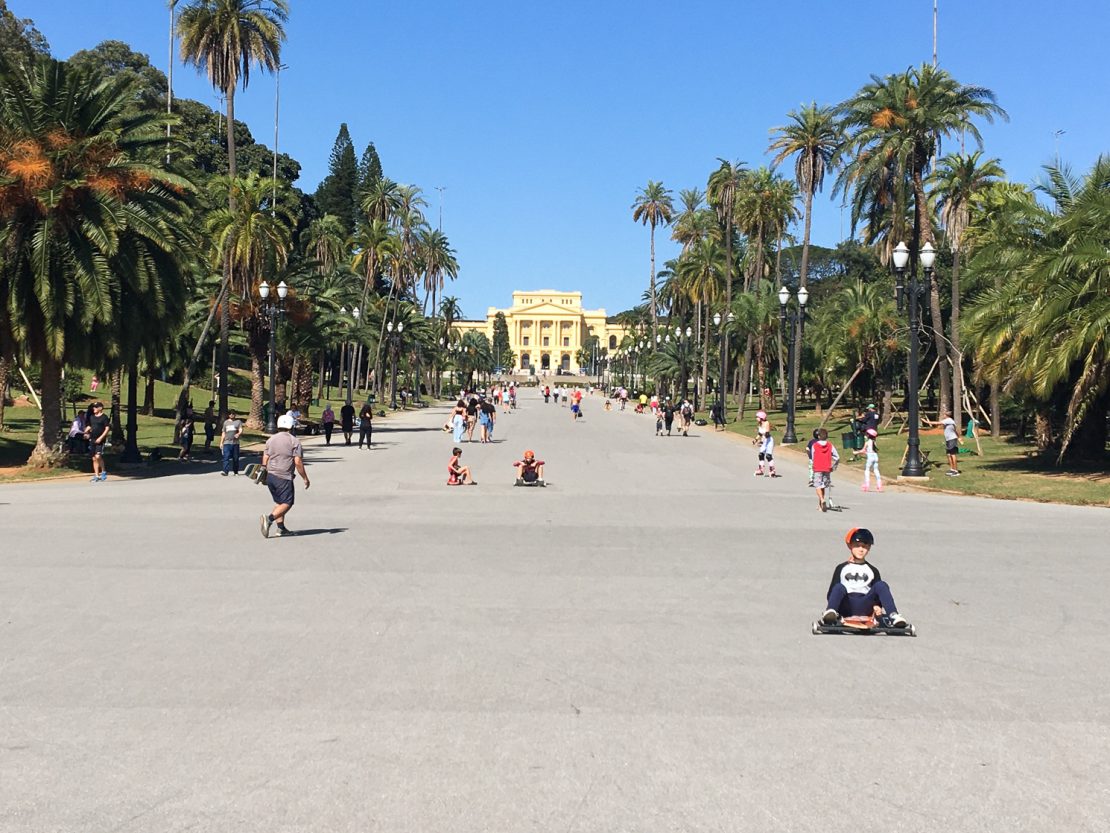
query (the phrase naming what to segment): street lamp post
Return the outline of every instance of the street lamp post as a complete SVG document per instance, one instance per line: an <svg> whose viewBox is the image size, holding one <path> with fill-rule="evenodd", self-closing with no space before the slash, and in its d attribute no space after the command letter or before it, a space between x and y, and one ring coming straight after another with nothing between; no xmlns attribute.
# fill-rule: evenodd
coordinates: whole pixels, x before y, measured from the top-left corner
<svg viewBox="0 0 1110 833"><path fill-rule="evenodd" d="M266 426L266 431L271 434L276 433L276 397L275 382L276 324L278 317L284 313L284 305L288 292L288 288L284 281L280 282L276 288L276 298L271 299L271 288L265 280L258 287L259 294L262 300L262 309L268 318L269 328L268 380L269 388L269 413Z"/></svg>
<svg viewBox="0 0 1110 833"><path fill-rule="evenodd" d="M809 291L804 287L800 287L797 293L797 308L788 310L787 306L792 294L784 285L778 293L780 304L780 322L788 349L788 364L789 370L786 408L787 412L787 420L786 429L782 439L782 444L792 444L798 441L795 432L795 349L800 350L806 315L805 310ZM799 343L795 345L796 335Z"/></svg>
<svg viewBox="0 0 1110 833"><path fill-rule="evenodd" d="M719 344L719 366L720 370L717 387L717 402L720 407L721 418L727 421L727 405L724 397L725 387L724 381L726 352L726 341L725 328L721 323L730 324L736 319L733 313L729 311L727 318L723 318L720 313L714 313L713 318L714 325L718 328Z"/></svg>
<svg viewBox="0 0 1110 833"><path fill-rule="evenodd" d="M399 350L404 324L399 321L395 323L391 321L387 323L391 349L391 410L397 410L397 355Z"/></svg>
<svg viewBox="0 0 1110 833"><path fill-rule="evenodd" d="M919 358L920 306L930 286L936 253L931 243L926 243L919 252L919 258L925 273L924 281L919 283L915 267L910 270L908 288L904 284L905 273L910 259L910 251L904 242L900 242L894 250L892 257L896 274L896 299L900 313L908 300L909 333L910 337L907 380L907 405L909 425L906 460L901 476L908 478L922 478L926 477L920 454L919 379Z"/></svg>
<svg viewBox="0 0 1110 833"><path fill-rule="evenodd" d="M354 364L356 353L356 346L354 340L349 340L347 347L347 359L348 371L346 403L351 406L353 400L353 391L355 372ZM360 318L360 308L354 307L351 313L354 321L354 327L357 328ZM341 315L346 316L348 311L344 305L340 310Z"/></svg>
<svg viewBox="0 0 1110 833"><path fill-rule="evenodd" d="M685 399L688 382L687 367L687 353L689 340L693 333L692 327L688 326L684 329L680 326L676 326L674 330L675 338L679 349L680 359L680 376L682 381L681 390L676 393L680 398ZM697 396L695 386L695 409Z"/></svg>

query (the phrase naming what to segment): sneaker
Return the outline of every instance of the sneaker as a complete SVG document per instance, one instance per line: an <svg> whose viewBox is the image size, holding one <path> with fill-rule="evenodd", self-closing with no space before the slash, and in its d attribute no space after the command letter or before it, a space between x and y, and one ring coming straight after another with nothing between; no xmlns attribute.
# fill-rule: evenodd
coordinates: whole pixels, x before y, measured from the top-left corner
<svg viewBox="0 0 1110 833"><path fill-rule="evenodd" d="M946 472L946 476L952 477L960 475L958 471L950 470Z"/></svg>
<svg viewBox="0 0 1110 833"><path fill-rule="evenodd" d="M835 624L840 618L839 613L835 610L830 608L823 613L821 619L822 623L827 624Z"/></svg>
<svg viewBox="0 0 1110 833"><path fill-rule="evenodd" d="M264 538L268 538L270 530L271 522L266 514L260 515L260 525L261 533Z"/></svg>
<svg viewBox="0 0 1110 833"><path fill-rule="evenodd" d="M890 616L892 628L904 628L908 626L907 620L899 613L895 612Z"/></svg>
<svg viewBox="0 0 1110 833"><path fill-rule="evenodd" d="M99 481L99 476L95 475L91 478L90 482L94 483Z"/></svg>
<svg viewBox="0 0 1110 833"><path fill-rule="evenodd" d="M810 480L807 485L810 488L814 488L814 484L812 480Z"/></svg>
<svg viewBox="0 0 1110 833"><path fill-rule="evenodd" d="M879 483L876 490L879 492L881 492L883 491L883 487L881 483Z"/></svg>
<svg viewBox="0 0 1110 833"><path fill-rule="evenodd" d="M230 475L229 474L227 471L222 471L220 475L226 477Z"/></svg>
<svg viewBox="0 0 1110 833"><path fill-rule="evenodd" d="M763 472L762 470L758 470L754 472L753 471L753 476L757 477L761 477L763 476Z"/></svg>
<svg viewBox="0 0 1110 833"><path fill-rule="evenodd" d="M294 533L284 525L280 524L276 528L275 536L278 537L293 535Z"/></svg>
<svg viewBox="0 0 1110 833"><path fill-rule="evenodd" d="M102 472L99 477L100 481L106 481L107 479L107 474L106 472Z"/></svg>
<svg viewBox="0 0 1110 833"><path fill-rule="evenodd" d="M864 484L862 485L861 486L861 491L865 492L869 492L870 488L868 484Z"/></svg>

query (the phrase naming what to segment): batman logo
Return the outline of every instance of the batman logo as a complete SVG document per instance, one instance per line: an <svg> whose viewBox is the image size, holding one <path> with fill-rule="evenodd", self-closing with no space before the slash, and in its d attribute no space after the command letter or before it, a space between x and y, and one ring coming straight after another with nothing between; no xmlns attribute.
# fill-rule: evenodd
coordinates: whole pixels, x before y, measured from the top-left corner
<svg viewBox="0 0 1110 833"><path fill-rule="evenodd" d="M844 575L844 580L849 581L865 582L871 577L866 574L858 573L852 572L854 573L848 573Z"/></svg>

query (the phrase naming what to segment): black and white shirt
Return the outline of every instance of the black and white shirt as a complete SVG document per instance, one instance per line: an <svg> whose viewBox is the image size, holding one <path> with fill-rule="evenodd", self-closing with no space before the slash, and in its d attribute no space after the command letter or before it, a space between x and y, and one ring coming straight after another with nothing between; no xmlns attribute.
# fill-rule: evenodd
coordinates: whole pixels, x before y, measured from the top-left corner
<svg viewBox="0 0 1110 833"><path fill-rule="evenodd" d="M873 583L881 579L878 569L866 561L862 563L855 563L847 561L842 563L835 568L828 592L830 593L837 584L843 585L848 593L857 594L866 594L870 592Z"/></svg>

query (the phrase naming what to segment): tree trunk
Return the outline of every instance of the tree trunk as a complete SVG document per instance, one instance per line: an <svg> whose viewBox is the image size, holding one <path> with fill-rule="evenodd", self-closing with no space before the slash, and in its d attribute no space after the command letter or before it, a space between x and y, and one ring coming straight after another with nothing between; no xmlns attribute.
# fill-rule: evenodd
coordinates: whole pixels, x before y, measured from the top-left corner
<svg viewBox="0 0 1110 833"><path fill-rule="evenodd" d="M8 375L10 371L10 361L7 357L0 355L0 431L4 430L4 421L6 402L8 391Z"/></svg>
<svg viewBox="0 0 1110 833"><path fill-rule="evenodd" d="M746 340L746 344L742 364L739 369L740 373L737 392L738 398L737 421L742 421L745 415L747 392L749 386L754 342L754 336L749 333Z"/></svg>
<svg viewBox="0 0 1110 833"><path fill-rule="evenodd" d="M296 381L293 385L293 400L300 408L306 417L309 415L313 397L312 364L308 357L298 355L294 359L294 376Z"/></svg>
<svg viewBox="0 0 1110 833"><path fill-rule="evenodd" d="M128 375L128 390L126 434L123 451L120 458L120 463L136 463L141 462L141 456L137 443L138 387L139 367L138 355L136 355L129 368Z"/></svg>
<svg viewBox="0 0 1110 833"><path fill-rule="evenodd" d="M959 429L963 424L962 402L963 390L963 367L959 327L960 305L959 277L960 269L960 249L956 247L953 253L953 262L951 282L951 309L950 328L952 379L952 410L954 421Z"/></svg>
<svg viewBox="0 0 1110 833"><path fill-rule="evenodd" d="M319 356L319 379L316 397L315 398L319 401L323 401L325 390L325 377L326 373L325 358L325 351L321 349Z"/></svg>
<svg viewBox="0 0 1110 833"><path fill-rule="evenodd" d="M658 316L656 292L655 247L654 244L654 238L655 222L650 223L650 296L652 319L652 340L654 344L658 331Z"/></svg>
<svg viewBox="0 0 1110 833"><path fill-rule="evenodd" d="M937 375L939 395L939 417L941 418L952 410L950 373L951 361L944 334L944 326L940 303L939 289L934 270L928 293L930 317L933 330L934 343L938 358L937 367ZM928 215L928 205L920 169L914 171L913 184L915 199L915 216L918 222L919 232L918 246L915 251L915 269L917 254L925 243L934 243L934 237L931 220Z"/></svg>
<svg viewBox="0 0 1110 833"><path fill-rule="evenodd" d="M811 159L811 174L809 180L810 186L806 189L804 209L805 213L799 283L799 288L808 287L808 270L811 229L813 194L812 161ZM797 402L797 391L801 384L802 342L804 331L802 316L804 312L803 308L795 325L794 342L795 346L792 369L793 387L790 393L794 396L794 401Z"/></svg>
<svg viewBox="0 0 1110 833"><path fill-rule="evenodd" d="M60 438L62 400L61 395L61 363L50 356L45 356L41 363L41 404L40 424L35 446L28 460L28 467L42 469L51 468L64 461L65 453L54 450Z"/></svg>
<svg viewBox="0 0 1110 833"><path fill-rule="evenodd" d="M1085 418L1072 435L1058 463L1093 465L1103 469L1106 456L1107 428L1107 416L1110 409L1110 391L1107 391L1090 404Z"/></svg>
<svg viewBox="0 0 1110 833"><path fill-rule="evenodd" d="M991 436L994 438L1001 438L1000 392L1001 382L999 377L995 376L991 381L990 386L989 403L991 426ZM999 290L1002 288L1002 281L1001 277L996 275L995 282L995 288Z"/></svg>
<svg viewBox="0 0 1110 833"><path fill-rule="evenodd" d="M1035 444L1039 452L1044 453L1048 451L1055 442L1055 437L1053 432L1051 406L1043 404L1037 407L1034 417L1035 427Z"/></svg>
<svg viewBox="0 0 1110 833"><path fill-rule="evenodd" d="M111 441L113 445L122 445L125 440L125 436L121 420L123 369L119 368L112 371L110 384L111 392L111 411L110 415L111 425Z"/></svg>
<svg viewBox="0 0 1110 833"><path fill-rule="evenodd" d="M144 400L141 411L142 415L153 416L155 411L155 377L153 368L148 368L145 380Z"/></svg>
<svg viewBox="0 0 1110 833"><path fill-rule="evenodd" d="M222 303L221 311L220 344L218 353L219 379L218 397L220 415L228 414L229 409L228 377L229 373L229 354L230 302L232 275L232 265L230 255L224 257L224 289L220 299ZM235 96L235 84L224 90L226 96L227 118L226 128L228 156L228 177L233 182L237 175L236 149L234 132ZM229 189L229 210L234 217L236 207L233 189Z"/></svg>
<svg viewBox="0 0 1110 833"><path fill-rule="evenodd" d="M268 359L268 331L257 327L247 327L246 331L248 351L250 355L251 371L251 402L247 419L246 426L254 430L260 430L264 428L263 412L263 404L265 400L265 371ZM275 366L275 378L277 372Z"/></svg>

